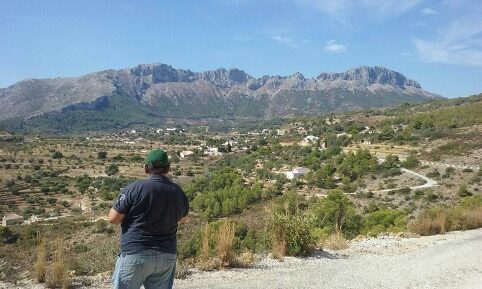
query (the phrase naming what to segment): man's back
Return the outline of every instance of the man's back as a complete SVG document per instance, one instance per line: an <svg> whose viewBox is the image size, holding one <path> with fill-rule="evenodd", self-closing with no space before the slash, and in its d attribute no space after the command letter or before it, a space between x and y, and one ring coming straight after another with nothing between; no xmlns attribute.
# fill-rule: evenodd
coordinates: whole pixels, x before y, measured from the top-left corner
<svg viewBox="0 0 482 289"><path fill-rule="evenodd" d="M165 176L151 176L146 180L141 180L131 183L122 191L113 207L118 212L126 215L121 225L122 229L121 242L121 250L122 254L135 254L145 250L155 250L160 252L176 254L176 242L177 224L180 219L187 214L189 207L187 198L180 188L180 187L173 183Z"/></svg>

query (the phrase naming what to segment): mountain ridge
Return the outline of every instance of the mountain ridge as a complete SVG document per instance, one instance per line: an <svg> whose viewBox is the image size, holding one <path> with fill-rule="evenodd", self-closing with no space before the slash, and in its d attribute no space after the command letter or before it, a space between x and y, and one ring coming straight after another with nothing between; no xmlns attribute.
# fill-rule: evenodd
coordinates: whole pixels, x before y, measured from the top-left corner
<svg viewBox="0 0 482 289"><path fill-rule="evenodd" d="M156 63L154 64L142 64L132 67L115 70L109 69L91 73L78 77L39 79L26 79L0 90L0 122L12 119L28 120L51 113L63 113L78 110L94 110L116 109L127 104L160 118L238 117L242 116L267 118L297 114L315 114L371 107L388 106L405 102L421 102L442 97L424 90L417 81L409 79L400 73L381 66L361 66L339 73L320 73L317 77L307 78L298 72L288 76L266 75L256 78L237 68L219 68L215 70L196 72L186 69L175 68L166 64Z"/></svg>

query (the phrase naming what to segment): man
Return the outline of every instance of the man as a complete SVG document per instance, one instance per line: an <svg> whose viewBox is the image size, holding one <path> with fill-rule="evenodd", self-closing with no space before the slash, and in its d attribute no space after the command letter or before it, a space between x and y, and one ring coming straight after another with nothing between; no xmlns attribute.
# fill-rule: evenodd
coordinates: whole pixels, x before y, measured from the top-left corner
<svg viewBox="0 0 482 289"><path fill-rule="evenodd" d="M112 280L115 289L139 289L143 284L146 289L157 289L172 288L175 273L176 257L176 236L178 223L185 221L189 208L189 203L187 197L179 186L171 182L166 175L169 171L170 167L167 153L159 149L154 149L147 154L144 167L145 173L149 175L148 179L136 181L128 185L122 190L109 213L108 219L111 224L121 224L121 234L120 253L117 260Z"/></svg>

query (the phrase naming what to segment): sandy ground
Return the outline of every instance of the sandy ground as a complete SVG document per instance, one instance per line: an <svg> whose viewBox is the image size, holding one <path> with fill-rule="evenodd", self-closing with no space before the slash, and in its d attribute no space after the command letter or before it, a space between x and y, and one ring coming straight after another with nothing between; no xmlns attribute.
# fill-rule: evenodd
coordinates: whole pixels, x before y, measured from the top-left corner
<svg viewBox="0 0 482 289"><path fill-rule="evenodd" d="M469 231L448 233L443 235L415 238L382 237L353 241L347 250L334 252L330 251L318 252L308 258L296 258L288 257L281 262L265 258L251 269L234 269L210 272L193 272L187 279L176 280L174 288L178 289L199 288L219 289L240 288L266 289L270 288L311 288L316 289L331 288L355 289L386 288L415 289L420 288L475 289L482 288L482 229ZM105 289L110 288L109 275L105 274L75 282L75 288L94 288ZM0 282L0 288L44 288L41 285L26 281L15 285Z"/></svg>

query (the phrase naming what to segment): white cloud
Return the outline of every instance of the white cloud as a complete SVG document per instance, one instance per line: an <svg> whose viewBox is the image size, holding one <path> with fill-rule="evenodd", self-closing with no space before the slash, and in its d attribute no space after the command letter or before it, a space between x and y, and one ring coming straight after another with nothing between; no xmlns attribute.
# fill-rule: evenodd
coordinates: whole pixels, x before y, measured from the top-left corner
<svg viewBox="0 0 482 289"><path fill-rule="evenodd" d="M292 38L288 36L278 35L274 35L270 37L270 38L276 42L280 43L281 44L291 44L293 43L293 39Z"/></svg>
<svg viewBox="0 0 482 289"><path fill-rule="evenodd" d="M417 53L422 60L427 62L464 65L477 66L482 66L482 19L469 17L463 20L456 21L452 21L449 26L440 32L437 38L432 40L420 39L415 39L414 43Z"/></svg>
<svg viewBox="0 0 482 289"><path fill-rule="evenodd" d="M427 8L423 8L421 11L423 14L428 15L434 15L438 14L438 12L430 8L426 7Z"/></svg>
<svg viewBox="0 0 482 289"><path fill-rule="evenodd" d="M399 16L407 12L424 0L291 0L300 4L317 9L331 16L340 22L346 24L350 18L353 18L356 13L358 18L361 15L366 15L373 18L375 16L383 18Z"/></svg>
<svg viewBox="0 0 482 289"><path fill-rule="evenodd" d="M334 40L330 40L326 42L325 41L324 49L326 52L335 53L342 53L346 51L347 50L346 46L338 43Z"/></svg>
<svg viewBox="0 0 482 289"><path fill-rule="evenodd" d="M283 45L293 49L299 49L305 45L309 43L309 40L304 38L299 38L295 37L290 29L282 28L278 28L274 29L268 29L261 32L269 39L281 45Z"/></svg>

